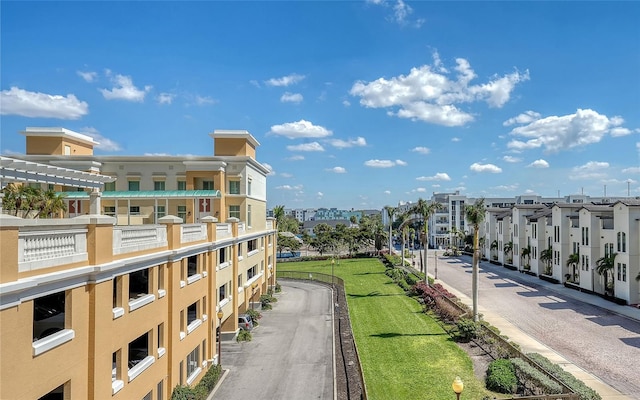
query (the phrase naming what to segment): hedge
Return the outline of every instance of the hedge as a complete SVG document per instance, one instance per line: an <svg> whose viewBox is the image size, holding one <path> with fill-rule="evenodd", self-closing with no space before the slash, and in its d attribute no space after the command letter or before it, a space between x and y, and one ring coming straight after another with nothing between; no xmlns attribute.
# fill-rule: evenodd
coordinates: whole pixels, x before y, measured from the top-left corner
<svg viewBox="0 0 640 400"><path fill-rule="evenodd" d="M511 361L515 369L516 375L525 394L539 395L544 394L558 394L562 393L562 386L556 382L530 364L526 361L520 358L512 358Z"/></svg>
<svg viewBox="0 0 640 400"><path fill-rule="evenodd" d="M572 389L576 393L579 395L580 400L602 400L601 396L594 390L585 385L584 383L576 378L571 374L538 353L531 353L526 355L533 361L542 367L552 375Z"/></svg>

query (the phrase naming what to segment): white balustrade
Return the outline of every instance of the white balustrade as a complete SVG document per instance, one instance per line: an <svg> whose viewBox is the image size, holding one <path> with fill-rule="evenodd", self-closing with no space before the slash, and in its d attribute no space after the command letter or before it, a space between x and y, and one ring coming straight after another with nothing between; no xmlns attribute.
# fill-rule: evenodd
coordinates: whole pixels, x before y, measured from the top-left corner
<svg viewBox="0 0 640 400"><path fill-rule="evenodd" d="M66 264L86 261L88 258L86 237L87 233L87 228L74 228L70 229L50 230L27 230L19 232L18 243L18 254L19 272L23 272Z"/></svg>
<svg viewBox="0 0 640 400"><path fill-rule="evenodd" d="M114 227L113 234L113 254L120 254L150 249L168 246L166 226L156 225L143 225L141 226L130 226Z"/></svg>
<svg viewBox="0 0 640 400"><path fill-rule="evenodd" d="M186 243L205 240L207 239L207 233L205 224L186 224L181 226L181 242Z"/></svg>
<svg viewBox="0 0 640 400"><path fill-rule="evenodd" d="M230 223L220 223L216 225L216 238L219 239L230 237L232 236L231 225Z"/></svg>

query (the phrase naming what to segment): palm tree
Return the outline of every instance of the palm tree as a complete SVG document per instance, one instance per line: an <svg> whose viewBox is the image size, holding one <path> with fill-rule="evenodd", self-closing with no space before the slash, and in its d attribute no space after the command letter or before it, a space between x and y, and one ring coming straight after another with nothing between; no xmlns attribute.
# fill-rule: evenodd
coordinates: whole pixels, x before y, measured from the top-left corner
<svg viewBox="0 0 640 400"><path fill-rule="evenodd" d="M499 243L497 239L493 241L492 240L490 247L491 252L496 251L498 250L499 244ZM497 259L497 255L496 253L495 259ZM493 259L493 256L492 257Z"/></svg>
<svg viewBox="0 0 640 400"><path fill-rule="evenodd" d="M275 207L274 206L273 213L274 217L276 220L276 225L278 230L280 231L281 229L281 224L285 216L284 205L279 205Z"/></svg>
<svg viewBox="0 0 640 400"><path fill-rule="evenodd" d="M545 265L544 274L547 275L551 275L551 263L553 259L553 254L552 247L551 249L550 247L540 252L540 261L544 263Z"/></svg>
<svg viewBox="0 0 640 400"><path fill-rule="evenodd" d="M505 255L508 255L512 253L513 249L513 243L514 242L510 241L506 243L505 244L503 250ZM509 262L510 263L512 262L512 258Z"/></svg>
<svg viewBox="0 0 640 400"><path fill-rule="evenodd" d="M568 258L566 262L566 264L569 268L569 266L573 266L573 269L572 274L566 274L572 276L572 279L575 284L576 276L576 267L579 262L579 254L577 253L572 253Z"/></svg>
<svg viewBox="0 0 640 400"><path fill-rule="evenodd" d="M527 264L525 264L524 269L530 269L529 261L530 261L531 252L531 248L529 245L522 249L521 256L521 261L524 260L525 257L527 257Z"/></svg>
<svg viewBox="0 0 640 400"><path fill-rule="evenodd" d="M429 217L442 207L441 203L434 202L430 204L426 201L421 198L420 197L417 203L412 209L412 212L421 216L423 220L424 232L424 236L422 241L424 253L423 257L423 263L425 270L425 284L429 286L428 279L427 252L428 246L428 223Z"/></svg>
<svg viewBox="0 0 640 400"><path fill-rule="evenodd" d="M397 209L396 207L390 206L385 206L384 209L386 210L389 221L389 254L392 254L392 229L393 217Z"/></svg>
<svg viewBox="0 0 640 400"><path fill-rule="evenodd" d="M50 217L60 213L60 211L66 211L67 207L62 194L58 194L52 190L48 190L42 193L42 197L38 205L38 213L35 218L46 217Z"/></svg>
<svg viewBox="0 0 640 400"><path fill-rule="evenodd" d="M605 293L606 294L608 287L608 279L609 273L613 273L614 268L615 264L614 263L617 253L613 253L613 254L603 257L597 260L596 265L596 272L604 277L604 281ZM615 295L613 282L612 281L611 292L611 296Z"/></svg>
<svg viewBox="0 0 640 400"><path fill-rule="evenodd" d="M479 319L478 314L478 285L479 263L480 256L479 251L479 242L480 226L484 220L485 214L484 198L480 198L475 201L473 205L465 205L465 217L470 222L474 229L473 250L472 288L473 312L473 318L476 323Z"/></svg>

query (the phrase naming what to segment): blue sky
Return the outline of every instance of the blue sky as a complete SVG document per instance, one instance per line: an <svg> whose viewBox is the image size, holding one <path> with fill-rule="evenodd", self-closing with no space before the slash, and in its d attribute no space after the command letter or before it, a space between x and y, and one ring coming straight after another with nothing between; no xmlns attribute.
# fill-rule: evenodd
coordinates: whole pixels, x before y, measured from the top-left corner
<svg viewBox="0 0 640 400"><path fill-rule="evenodd" d="M410 2L390 1L186 2L1 2L1 152L7 155L24 152L25 140L18 132L28 126L60 126L95 137L101 144L95 154L130 155L154 154L211 155L214 147L208 133L215 129L246 129L260 142L257 160L269 166L268 206L283 204L288 208L316 207L375 208L430 197L432 193L458 190L470 196L512 196L528 193L551 196L579 193L614 196L640 196L640 2Z"/></svg>

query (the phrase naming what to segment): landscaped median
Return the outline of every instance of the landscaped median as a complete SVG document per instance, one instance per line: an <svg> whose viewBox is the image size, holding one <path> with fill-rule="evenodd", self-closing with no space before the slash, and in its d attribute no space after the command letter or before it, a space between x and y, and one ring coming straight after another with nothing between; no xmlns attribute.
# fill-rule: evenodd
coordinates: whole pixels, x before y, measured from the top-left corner
<svg viewBox="0 0 640 400"><path fill-rule="evenodd" d="M423 308L416 300L405 295L404 291L385 274L385 268L378 259L343 259L333 265L333 272L344 281L353 332L362 365L368 397L375 400L430 399L436 400L455 398L451 384L457 375L464 381L464 391L462 398L481 399L485 396L492 398L495 394L486 390L483 383L474 376L472 364L468 356L451 338L435 320L423 312ZM278 271L302 271L332 275L332 263L328 260L318 261L279 263Z"/></svg>

